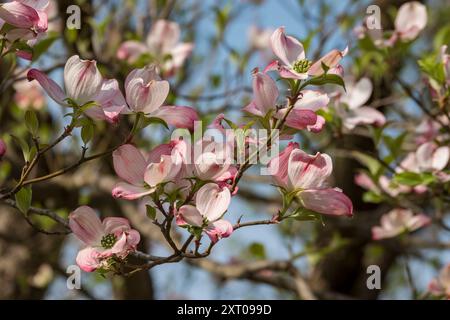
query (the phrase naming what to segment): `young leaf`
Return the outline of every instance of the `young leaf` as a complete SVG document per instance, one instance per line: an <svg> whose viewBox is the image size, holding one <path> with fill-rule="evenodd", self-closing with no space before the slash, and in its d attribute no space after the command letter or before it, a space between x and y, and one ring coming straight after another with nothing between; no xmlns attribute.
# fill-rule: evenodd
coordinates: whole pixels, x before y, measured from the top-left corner
<svg viewBox="0 0 450 320"><path fill-rule="evenodd" d="M156 216L156 209L153 207L149 205L146 205L146 210L147 218L148 216L151 220L155 220Z"/></svg>
<svg viewBox="0 0 450 320"><path fill-rule="evenodd" d="M81 130L81 137L84 144L85 145L86 145L92 140L94 133L94 126L91 124L86 124L88 125L84 125Z"/></svg>
<svg viewBox="0 0 450 320"><path fill-rule="evenodd" d="M17 192L15 196L16 204L17 208L24 214L26 215L28 211L31 206L32 196L32 190L30 186L28 186L21 189Z"/></svg>
<svg viewBox="0 0 450 320"><path fill-rule="evenodd" d="M32 135L34 137L36 137L38 132L39 124L39 122L36 114L34 111L28 110L25 114L25 124L28 130Z"/></svg>

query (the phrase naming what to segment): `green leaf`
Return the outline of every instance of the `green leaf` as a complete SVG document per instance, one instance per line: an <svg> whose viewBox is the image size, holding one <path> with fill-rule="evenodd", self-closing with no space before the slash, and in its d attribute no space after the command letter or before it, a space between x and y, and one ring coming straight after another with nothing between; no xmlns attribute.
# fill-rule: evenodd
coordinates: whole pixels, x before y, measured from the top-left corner
<svg viewBox="0 0 450 320"><path fill-rule="evenodd" d="M377 177L382 167L378 160L372 157L361 152L356 151L352 151L351 154L356 160L367 167L372 176Z"/></svg>
<svg viewBox="0 0 450 320"><path fill-rule="evenodd" d="M21 189L17 192L15 196L16 204L17 207L22 213L26 215L28 211L31 206L32 196L32 191L31 186L28 186Z"/></svg>
<svg viewBox="0 0 450 320"><path fill-rule="evenodd" d="M322 215L314 211L307 209L303 207L298 207L293 214L288 217L299 221L321 221L322 219Z"/></svg>
<svg viewBox="0 0 450 320"><path fill-rule="evenodd" d="M33 46L33 61L36 61L42 54L46 52L59 37L57 33L56 32L52 34L43 39Z"/></svg>
<svg viewBox="0 0 450 320"><path fill-rule="evenodd" d="M149 205L146 205L146 210L147 218L148 216L151 220L155 220L156 216L156 209L153 207Z"/></svg>
<svg viewBox="0 0 450 320"><path fill-rule="evenodd" d="M322 61L321 60L321 64L322 70L323 70L326 75L329 69L330 69L329 66L328 66Z"/></svg>
<svg viewBox="0 0 450 320"><path fill-rule="evenodd" d="M256 242L254 242L250 244L248 248L248 252L254 257L260 259L264 259L266 258L266 254L264 245L260 243Z"/></svg>
<svg viewBox="0 0 450 320"><path fill-rule="evenodd" d="M159 124L163 126L168 130L169 130L169 126L168 125L163 119L155 117L145 117L142 121L143 125L143 129L144 128L151 124Z"/></svg>
<svg viewBox="0 0 450 320"><path fill-rule="evenodd" d="M88 125L84 125L81 130L81 137L84 144L85 145L86 145L92 140L94 133L94 126L91 124L86 124Z"/></svg>
<svg viewBox="0 0 450 320"><path fill-rule="evenodd" d="M98 106L97 102L93 101L89 101L91 102L88 102L80 107L76 112L80 114L93 107Z"/></svg>
<svg viewBox="0 0 450 320"><path fill-rule="evenodd" d="M335 84L340 86L344 88L345 91L345 84L343 80L340 76L333 74L325 74L315 77L314 77L304 83L301 87L301 89L309 85L319 86L327 84Z"/></svg>
<svg viewBox="0 0 450 320"><path fill-rule="evenodd" d="M383 197L379 194L372 191L368 191L363 194L363 201L369 203L380 203L383 201Z"/></svg>
<svg viewBox="0 0 450 320"><path fill-rule="evenodd" d="M23 139L14 135L10 135L14 141L14 143L20 147L22 151L25 161L29 161L30 159L29 160L30 149L27 142Z"/></svg>
<svg viewBox="0 0 450 320"><path fill-rule="evenodd" d="M432 183L437 179L430 173L424 173L406 172L402 172L394 175L393 180L395 182L402 185L413 186L421 185L422 184L427 185Z"/></svg>
<svg viewBox="0 0 450 320"><path fill-rule="evenodd" d="M430 55L426 57L419 60L418 59L418 64L421 70L426 74L436 81L441 84L444 84L446 79L444 70L444 66L442 62L437 62L437 60L435 56L434 55Z"/></svg>
<svg viewBox="0 0 450 320"><path fill-rule="evenodd" d="M317 111L316 110L316 114L323 117L327 122L331 122L333 120L333 116L331 112L326 110L321 109Z"/></svg>
<svg viewBox="0 0 450 320"><path fill-rule="evenodd" d="M31 110L27 110L25 114L25 124L28 130L32 135L34 137L36 137L38 133L39 123L37 116L35 112Z"/></svg>

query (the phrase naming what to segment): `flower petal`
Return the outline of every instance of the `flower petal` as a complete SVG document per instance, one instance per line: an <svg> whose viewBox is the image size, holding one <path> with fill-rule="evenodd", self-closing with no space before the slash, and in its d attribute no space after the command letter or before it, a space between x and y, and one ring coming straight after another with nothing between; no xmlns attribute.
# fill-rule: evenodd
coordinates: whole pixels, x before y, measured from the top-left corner
<svg viewBox="0 0 450 320"><path fill-rule="evenodd" d="M130 224L128 220L128 219L121 217L108 217L104 219L102 223L104 227L105 233L106 234L116 234L114 235L130 230Z"/></svg>
<svg viewBox="0 0 450 320"><path fill-rule="evenodd" d="M317 153L316 155L310 155L299 149L294 149L290 155L289 160L289 166L288 170L289 184L292 189L296 189L298 188L305 189L322 188L327 178L331 175L333 166L331 158L326 154Z"/></svg>
<svg viewBox="0 0 450 320"><path fill-rule="evenodd" d="M202 216L207 218L209 222L213 222L221 218L221 217L225 212L227 210L231 200L231 196L230 192L228 188L220 188L217 184L213 183L208 183L199 189L196 196L196 206Z"/></svg>
<svg viewBox="0 0 450 320"><path fill-rule="evenodd" d="M270 109L274 110L279 93L278 89L275 82L271 77L266 74L259 72L255 72L253 75L253 80L252 84L253 88L254 102L258 109L265 115Z"/></svg>
<svg viewBox="0 0 450 320"><path fill-rule="evenodd" d="M42 87L46 92L54 101L63 106L67 106L67 103L65 102L66 96L62 89L56 82L51 79L44 73L36 69L31 69L27 74L28 81L37 80Z"/></svg>
<svg viewBox="0 0 450 320"><path fill-rule="evenodd" d="M339 190L334 189L330 188L331 189L320 189L314 190L314 189L302 191L299 196L305 208L309 209L322 214L342 216L342 215L349 216L353 216L353 206L351 200L343 193Z"/></svg>
<svg viewBox="0 0 450 320"><path fill-rule="evenodd" d="M162 106L150 115L153 117L162 118L167 124L175 126L177 128L184 128L188 129L192 131L194 128L194 122L199 120L198 114L197 114L196 110L190 107L186 106Z"/></svg>
<svg viewBox="0 0 450 320"><path fill-rule="evenodd" d="M78 265L83 271L88 272L92 272L99 268L100 268L101 264L99 259L99 255L97 250L96 249L91 247L88 247L78 252L76 259L76 261Z"/></svg>
<svg viewBox="0 0 450 320"><path fill-rule="evenodd" d="M82 206L73 211L69 216L69 226L73 233L83 242L88 245L95 245L99 243L104 234L104 229L102 223L93 209L87 206Z"/></svg>
<svg viewBox="0 0 450 320"><path fill-rule="evenodd" d="M90 60L81 60L78 55L75 55L70 57L65 66L64 71L64 80L67 96L75 101L80 105L82 105L90 101L94 101L97 96L98 95L103 83L103 79L96 65L96 61Z"/></svg>
<svg viewBox="0 0 450 320"><path fill-rule="evenodd" d="M178 214L181 216L182 220L177 220L181 226L182 225L184 224L183 222L193 226L201 227L203 224L203 217L196 207L195 207L191 205L184 205L178 210Z"/></svg>
<svg viewBox="0 0 450 320"><path fill-rule="evenodd" d="M112 194L114 198L121 198L127 200L134 200L145 196L150 194L154 192L154 189L143 187L136 186L123 182L119 182L121 183L116 184L112 191Z"/></svg>
<svg viewBox="0 0 450 320"><path fill-rule="evenodd" d="M144 157L138 149L132 145L127 144L120 147L113 152L113 162L114 168L116 172L119 177L133 185L138 186L143 186L145 170L147 165Z"/></svg>
<svg viewBox="0 0 450 320"><path fill-rule="evenodd" d="M295 61L305 59L305 54L303 46L298 40L293 37L285 35L285 27L280 27L275 30L270 39L272 49L275 55L287 66L291 66Z"/></svg>
<svg viewBox="0 0 450 320"><path fill-rule="evenodd" d="M216 221L209 224L205 230L206 233L212 242L214 243L223 238L227 238L228 237L232 234L233 230L233 226L232 225L229 221L222 219Z"/></svg>

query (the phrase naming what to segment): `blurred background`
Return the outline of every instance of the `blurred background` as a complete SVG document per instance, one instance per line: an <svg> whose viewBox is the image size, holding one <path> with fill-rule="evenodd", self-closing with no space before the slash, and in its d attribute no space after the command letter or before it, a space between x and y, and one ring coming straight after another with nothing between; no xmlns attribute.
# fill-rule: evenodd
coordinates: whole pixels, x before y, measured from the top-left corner
<svg viewBox="0 0 450 320"><path fill-rule="evenodd" d="M237 278L222 272L219 266L237 266L244 261L295 259L295 266L323 295L319 298L409 299L424 291L429 282L449 259L449 247L411 247L395 239L379 243L371 240L370 229L391 206L385 203L375 204L362 201L363 190L354 183L354 176L362 166L354 160L344 156L346 150L373 151L375 147L371 140L361 135L350 134L339 137L339 142L331 143L336 138L331 131L319 135L303 134L296 137L302 148L312 153L318 151L333 154L335 172L334 183L353 199L356 217L349 219L325 218L325 225L311 222L290 221L279 225L259 226L238 230L228 239L221 241L205 261L165 264L129 277L105 278L97 274L82 273L82 290L67 290L65 269L74 263L80 244L73 236L49 236L37 233L15 210L0 205L0 298L8 299L296 299L300 296L290 283L292 278L268 269L265 274L241 274ZM46 50L32 66L49 72L52 78L61 83L63 66L69 55L78 54L83 58L97 60L102 73L121 82L132 68L149 63L149 57L130 63L117 60L117 49L126 40L143 41L156 19L167 19L180 24L181 41L194 43L193 53L174 75L170 75L171 91L168 104L192 106L201 112L204 123L210 123L217 114L224 113L230 118L242 122L241 108L251 100L251 70L256 67L263 69L273 58L267 37L279 26L285 26L287 34L297 37L304 45L308 59L315 60L333 48L341 50L348 46L350 51L343 61L345 75L366 76L373 80L374 90L371 101L394 98L380 108L390 119L401 120L400 112L391 112L395 108L420 120L423 115L410 99L398 99L401 90L392 83L399 76L408 83L422 85L415 63L421 52L436 49L435 35L444 28L450 35L450 2L443 0L425 1L428 11L428 26L409 51L401 54L391 61L385 61L359 41L354 29L363 23L368 5L375 4L381 8L381 22L385 30L392 30L396 9L406 1L396 0L359 1L291 0L217 0L157 0L129 1L62 0L52 2L51 23ZM170 253L140 205L111 198L111 185L116 181L110 157L88 164L62 177L34 186L34 195L37 205L54 210L64 216L81 204L89 204L104 215L125 215L144 237L141 250L157 255ZM268 177L259 175L259 168L253 168L244 178L237 197L229 209L230 221L265 219L277 212L281 200ZM12 86L0 99L0 133L15 132L23 110L13 100L17 89ZM39 111L42 138L49 137L63 127L65 110L48 99ZM79 138L77 132L71 143L65 143L48 156L38 169L43 172L62 167L79 154ZM114 144L114 137L122 135L130 125L124 121L111 129L107 124L99 123L95 144L99 149ZM168 139L170 131L150 125L139 138L139 146L146 150ZM10 161L0 162L0 184L18 173L21 167L13 150L8 156ZM73 4L80 5L82 22L80 31L65 29L66 9ZM367 290L367 265L380 265L382 273L382 290ZM422 237L429 237L442 243L450 243L449 232L430 230ZM52 222L43 217L36 217L36 223L52 229ZM400 133L393 128L389 133L394 139ZM4 76L6 68L1 64L0 77ZM27 64L20 62L20 68L28 68Z"/></svg>

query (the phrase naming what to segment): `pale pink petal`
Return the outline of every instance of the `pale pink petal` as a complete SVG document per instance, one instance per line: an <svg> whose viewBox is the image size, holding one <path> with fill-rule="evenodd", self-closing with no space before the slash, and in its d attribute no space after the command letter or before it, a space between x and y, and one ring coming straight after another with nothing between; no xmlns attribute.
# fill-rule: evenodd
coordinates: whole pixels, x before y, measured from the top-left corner
<svg viewBox="0 0 450 320"><path fill-rule="evenodd" d="M342 51L340 51L336 49L334 49L321 58L312 65L308 71L308 74L312 76L316 76L320 75L324 73L324 71L322 67L322 63L326 65L329 69L336 67L339 63L342 58L346 55L348 51L348 47L347 47Z"/></svg>
<svg viewBox="0 0 450 320"><path fill-rule="evenodd" d="M218 220L225 212L227 210L231 200L231 196L230 192L228 188L220 188L217 184L213 183L209 183L200 188L201 189L197 192L196 199L196 206L202 216L206 218L211 222Z"/></svg>
<svg viewBox="0 0 450 320"><path fill-rule="evenodd" d="M329 103L330 99L327 94L319 91L309 90L303 90L300 97L295 104L295 109L307 109L317 111L321 109L326 108Z"/></svg>
<svg viewBox="0 0 450 320"><path fill-rule="evenodd" d="M35 10L39 10L41 11L47 9L50 3L50 1L48 0L17 0L20 2L35 9Z"/></svg>
<svg viewBox="0 0 450 320"><path fill-rule="evenodd" d="M177 128L185 128L190 130L194 130L194 122L199 120L198 114L197 114L196 110L191 107L185 106L162 106L150 115L152 116L163 119L167 124L175 126Z"/></svg>
<svg viewBox="0 0 450 320"><path fill-rule="evenodd" d="M178 213L181 217L183 219L178 221L180 225L184 225L183 221L184 222L190 225L200 227L203 225L203 217L196 207L195 207L191 205L183 205L178 211Z"/></svg>
<svg viewBox="0 0 450 320"><path fill-rule="evenodd" d="M293 150L299 147L298 143L290 142L286 148L281 152L280 152L278 156L274 158L269 162L268 169L274 180L277 185L286 188L288 185L288 167L290 155Z"/></svg>
<svg viewBox="0 0 450 320"><path fill-rule="evenodd" d="M72 99L80 105L84 104L91 101L94 101L102 87L103 79L96 65L96 61L90 60L82 60L76 54L75 56L70 57L65 66L64 71L64 80L67 96Z"/></svg>
<svg viewBox="0 0 450 320"><path fill-rule="evenodd" d="M98 252L95 248L89 247L86 248L78 252L76 259L76 261L78 265L83 271L88 272L92 272L99 268L100 268L101 264L99 258L99 254Z"/></svg>
<svg viewBox="0 0 450 320"><path fill-rule="evenodd" d="M317 120L315 124L307 126L307 130L312 132L314 133L318 133L322 130L325 125L326 121L324 117L320 116L317 116Z"/></svg>
<svg viewBox="0 0 450 320"><path fill-rule="evenodd" d="M117 52L117 58L120 60L125 60L129 63L133 63L137 61L140 56L145 53L148 52L148 48L143 44L140 42L133 40L129 40L121 44Z"/></svg>
<svg viewBox="0 0 450 320"><path fill-rule="evenodd" d="M369 99L372 93L373 89L372 82L367 78L362 78L356 83L349 79L346 79L345 84L346 82L346 93L344 93L340 99L341 102L347 104L350 109L356 109L364 105Z"/></svg>
<svg viewBox="0 0 450 320"><path fill-rule="evenodd" d="M379 126L385 125L386 120L385 116L379 111L373 108L369 107L361 107L354 110L349 111L343 120L343 123L346 128L350 130L354 129L357 125L368 124Z"/></svg>
<svg viewBox="0 0 450 320"><path fill-rule="evenodd" d="M168 95L169 91L169 83L166 81L159 81L151 80L146 84L142 78L135 78L129 82L126 88L126 99L130 108L136 112L142 112L146 114L150 114L158 109L164 102Z"/></svg>
<svg viewBox="0 0 450 320"><path fill-rule="evenodd" d="M39 20L39 16L36 10L33 8L18 1L12 1L0 5L0 19L4 20L9 24L16 27L21 28L31 28L37 24Z"/></svg>
<svg viewBox="0 0 450 320"><path fill-rule="evenodd" d="M253 80L252 84L253 88L254 102L259 110L265 115L270 110L275 108L276 102L279 94L278 89L275 82L271 77L266 74L259 72L255 72L253 75Z"/></svg>
<svg viewBox="0 0 450 320"><path fill-rule="evenodd" d="M245 107L243 109L244 111L249 113L252 114L262 117L264 116L263 112L261 111L254 101L253 101Z"/></svg>
<svg viewBox="0 0 450 320"><path fill-rule="evenodd" d="M228 237L232 234L233 230L233 226L232 225L229 221L222 219L221 219L214 222L208 224L207 228L205 230L206 233L212 242L214 243L223 238L227 238Z"/></svg>
<svg viewBox="0 0 450 320"><path fill-rule="evenodd" d="M301 130L305 129L309 126L314 126L317 121L317 116L315 112L311 110L293 108L289 113L284 123L289 127ZM287 111L286 108L278 111L276 115L277 119L283 119Z"/></svg>
<svg viewBox="0 0 450 320"><path fill-rule="evenodd" d="M130 230L130 224L128 220L128 219L121 217L106 217L102 222L102 223L104 227L105 234L113 234L117 235Z"/></svg>
<svg viewBox="0 0 450 320"><path fill-rule="evenodd" d="M164 155L171 155L174 145L173 143L168 143L166 144L161 144L152 149L148 154L147 159L147 163L158 163L161 161L161 157Z"/></svg>
<svg viewBox="0 0 450 320"><path fill-rule="evenodd" d="M442 146L442 147L437 148L433 154L432 159L432 168L435 170L440 171L446 168L450 158L450 148L446 146Z"/></svg>
<svg viewBox="0 0 450 320"><path fill-rule="evenodd" d="M275 30L270 39L272 49L274 53L282 62L288 66L291 66L295 61L305 59L305 54L303 46L298 40L293 37L285 35L285 27L280 27Z"/></svg>
<svg viewBox="0 0 450 320"><path fill-rule="evenodd" d="M69 225L73 233L83 242L88 245L95 245L99 243L104 234L104 229L102 223L93 209L87 206L82 206L73 211L69 216Z"/></svg>
<svg viewBox="0 0 450 320"><path fill-rule="evenodd" d="M162 155L158 163L149 163L145 171L144 180L149 186L153 187L158 185L158 184L170 181L177 175L181 168L182 162L180 157L176 155Z"/></svg>
<svg viewBox="0 0 450 320"><path fill-rule="evenodd" d="M131 230L127 232L127 244L129 247L130 248L135 250L140 241L141 235L140 237L140 233L136 230L132 229Z"/></svg>
<svg viewBox="0 0 450 320"><path fill-rule="evenodd" d="M172 73L183 65L185 61L191 54L193 50L194 46L192 43L181 43L177 45L169 52L169 54L171 58L167 60L164 66L164 68L167 72Z"/></svg>
<svg viewBox="0 0 450 320"><path fill-rule="evenodd" d="M104 251L103 254L106 258L113 254L118 256L121 258L125 258L128 253L127 242L127 237L126 233L121 233L120 236L114 244L113 247Z"/></svg>
<svg viewBox="0 0 450 320"><path fill-rule="evenodd" d="M412 1L404 4L399 8L395 21L395 27L396 31L399 35L402 40L413 40L425 27L427 23L427 15L426 6L417 1Z"/></svg>
<svg viewBox="0 0 450 320"><path fill-rule="evenodd" d="M214 180L219 177L228 170L230 163L227 159L223 159L222 155L217 153L209 152L204 152L198 156L195 160L194 166L194 170L195 176L202 180Z"/></svg>
<svg viewBox="0 0 450 320"><path fill-rule="evenodd" d="M353 216L353 206L351 200L343 193L339 190L334 189L330 189L306 190L301 192L299 196L304 207L310 210L320 213L330 215L343 216L341 215L349 216Z"/></svg>
<svg viewBox="0 0 450 320"><path fill-rule="evenodd" d="M119 198L127 200L134 200L145 196L150 194L154 192L154 189L150 189L145 187L136 186L123 182L119 182L121 183L116 184L112 191L112 194L114 198Z"/></svg>
<svg viewBox="0 0 450 320"><path fill-rule="evenodd" d="M37 80L42 87L46 92L54 101L63 106L67 106L67 104L64 100L66 99L66 95L56 82L51 79L44 73L36 69L31 69L27 74L28 81Z"/></svg>
<svg viewBox="0 0 450 320"><path fill-rule="evenodd" d="M322 188L327 178L331 175L333 166L331 158L326 154L317 153L316 155L309 155L300 149L296 149L291 152L289 159L288 176L289 186L293 189L301 188L303 189Z"/></svg>
<svg viewBox="0 0 450 320"><path fill-rule="evenodd" d="M285 66L280 66L278 69L279 74L282 78L293 79L303 80L307 78L308 78L308 73L299 73L290 68L289 68Z"/></svg>
<svg viewBox="0 0 450 320"><path fill-rule="evenodd" d="M175 46L178 42L180 38L180 30L179 25L175 22L173 22L166 20L161 19L156 21L151 30L146 40L148 46L151 52L154 52L158 54L162 54L169 53Z"/></svg>
<svg viewBox="0 0 450 320"><path fill-rule="evenodd" d="M142 154L137 148L129 144L127 144L120 147L113 152L113 162L114 168L118 176L131 184L138 186L143 186L144 178L145 171L147 164Z"/></svg>

